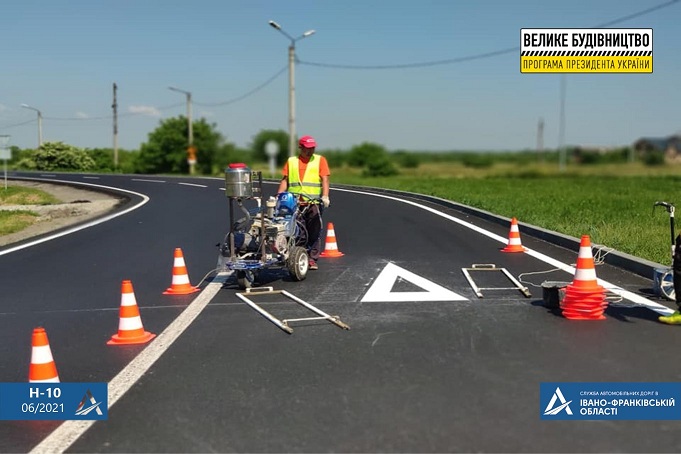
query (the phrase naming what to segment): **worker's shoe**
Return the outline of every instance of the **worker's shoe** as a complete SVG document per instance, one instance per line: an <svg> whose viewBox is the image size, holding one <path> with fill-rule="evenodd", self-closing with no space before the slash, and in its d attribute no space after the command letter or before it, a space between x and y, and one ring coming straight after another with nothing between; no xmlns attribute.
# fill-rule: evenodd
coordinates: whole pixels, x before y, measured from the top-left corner
<svg viewBox="0 0 681 454"><path fill-rule="evenodd" d="M658 319L660 322L673 325L681 325L681 314L678 310L673 313L673 314L666 316L660 316Z"/></svg>
<svg viewBox="0 0 681 454"><path fill-rule="evenodd" d="M318 270L318 266L316 261L311 259L309 261L309 270Z"/></svg>

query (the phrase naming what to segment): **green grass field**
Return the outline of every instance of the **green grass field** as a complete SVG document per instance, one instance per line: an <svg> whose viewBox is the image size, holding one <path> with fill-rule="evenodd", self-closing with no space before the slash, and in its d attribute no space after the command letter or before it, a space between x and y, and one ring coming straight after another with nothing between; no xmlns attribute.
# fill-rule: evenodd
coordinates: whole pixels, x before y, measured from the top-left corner
<svg viewBox="0 0 681 454"><path fill-rule="evenodd" d="M527 223L578 238L590 234L592 244L601 245L664 265L671 264L670 248L669 215L662 207L653 208L654 201L681 202L681 170L671 166L648 167L638 164L579 166L571 165L561 172L556 166L499 164L483 169L468 168L457 164L438 163L422 165L415 169L402 169L399 176L380 178L364 178L357 169L346 168L332 169L332 182L395 189L440 197L508 217L516 217L521 225Z"/></svg>
<svg viewBox="0 0 681 454"><path fill-rule="evenodd" d="M0 189L0 206L15 205L47 205L60 202L55 197L41 190L19 186L14 186L8 185L7 189ZM6 235L20 231L33 224L38 217L38 214L27 210L5 211L0 210L0 235Z"/></svg>
<svg viewBox="0 0 681 454"><path fill-rule="evenodd" d="M555 164L540 164L496 163L482 168L466 166L457 162L425 162L414 168L402 168L399 175L390 177L363 177L361 169L348 167L332 168L332 183L395 189L440 197L508 217L516 217L520 223L522 236L522 223L529 224L579 238L583 235L590 235L593 244L610 248L667 266L671 263L669 227L669 215L662 207L652 208L655 200L681 204L681 165L646 166L640 163L585 165L570 164L561 172ZM59 202L47 194L30 188L10 187L5 191L0 190L0 205L15 204L47 204ZM30 224L31 217L27 218L25 214L16 214L23 222L14 222L11 215L0 216L0 236ZM265 164L256 164L252 168L270 176Z"/></svg>

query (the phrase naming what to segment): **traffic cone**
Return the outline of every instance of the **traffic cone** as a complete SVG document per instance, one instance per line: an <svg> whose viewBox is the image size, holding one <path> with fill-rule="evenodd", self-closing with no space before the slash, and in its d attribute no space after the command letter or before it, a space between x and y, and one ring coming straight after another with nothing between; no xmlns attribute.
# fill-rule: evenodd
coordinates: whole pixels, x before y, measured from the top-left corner
<svg viewBox="0 0 681 454"><path fill-rule="evenodd" d="M327 228L327 232L325 245L325 249L320 255L320 257L339 257L345 255L339 251L336 240L334 227L333 223L329 222Z"/></svg>
<svg viewBox="0 0 681 454"><path fill-rule="evenodd" d="M564 298L560 305L564 317L569 319L580 320L605 320L604 311L608 304L605 298L605 289L597 283L594 259L592 254L590 238L588 235L583 235L581 239L575 274L572 283L566 287Z"/></svg>
<svg viewBox="0 0 681 454"><path fill-rule="evenodd" d="M500 251L504 252L525 252L526 249L522 246L520 236L517 220L515 217L511 219L511 224L507 246Z"/></svg>
<svg viewBox="0 0 681 454"><path fill-rule="evenodd" d="M119 313L119 324L118 333L113 335L107 343L109 345L140 344L145 343L153 339L156 335L144 330L134 292L132 284L130 280L125 280L122 282L121 297L121 303Z"/></svg>
<svg viewBox="0 0 681 454"><path fill-rule="evenodd" d="M41 327L33 329L32 340L32 346L31 361L29 369L29 382L33 383L48 382L60 382L55 363L51 351L46 331Z"/></svg>
<svg viewBox="0 0 681 454"><path fill-rule="evenodd" d="M172 272L172 281L171 286L162 294L171 295L185 295L200 291L200 289L191 285L181 248L176 248L174 254L174 264Z"/></svg>

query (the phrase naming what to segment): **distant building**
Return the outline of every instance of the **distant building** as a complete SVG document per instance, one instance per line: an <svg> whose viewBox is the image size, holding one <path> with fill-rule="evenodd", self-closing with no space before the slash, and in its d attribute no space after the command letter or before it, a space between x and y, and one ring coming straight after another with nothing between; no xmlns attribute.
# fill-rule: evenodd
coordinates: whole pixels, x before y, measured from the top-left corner
<svg viewBox="0 0 681 454"><path fill-rule="evenodd" d="M633 145L634 149L641 158L643 158L647 155L653 153L660 153L664 155L665 162L672 163L681 163L681 136L677 135L673 135L665 138L642 138L636 141Z"/></svg>

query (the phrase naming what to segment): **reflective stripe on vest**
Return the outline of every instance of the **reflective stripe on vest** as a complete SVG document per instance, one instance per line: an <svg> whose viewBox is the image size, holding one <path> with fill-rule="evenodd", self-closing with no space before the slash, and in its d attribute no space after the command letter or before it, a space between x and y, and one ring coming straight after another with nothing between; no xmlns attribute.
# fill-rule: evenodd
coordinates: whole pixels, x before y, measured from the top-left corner
<svg viewBox="0 0 681 454"><path fill-rule="evenodd" d="M320 155L313 154L308 162L302 182L300 176L299 160L298 157L290 157L288 160L288 192L299 195L302 194L312 197L317 197L321 196L322 187L319 172L319 168L321 157Z"/></svg>

